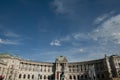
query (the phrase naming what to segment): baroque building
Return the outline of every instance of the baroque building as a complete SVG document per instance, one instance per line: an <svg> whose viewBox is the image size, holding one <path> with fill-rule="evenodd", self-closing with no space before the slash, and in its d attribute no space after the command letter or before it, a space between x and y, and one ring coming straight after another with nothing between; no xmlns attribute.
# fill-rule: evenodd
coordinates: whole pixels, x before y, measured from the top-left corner
<svg viewBox="0 0 120 80"><path fill-rule="evenodd" d="M4 80L114 80L112 79L120 80L120 56L116 55L109 56L105 56L105 57L101 59L88 61L80 62L69 62L66 57L62 56L57 57L55 61L56 62L40 62L28 60L22 59L11 55L5 54L0 54L0 75L3 79Z"/></svg>

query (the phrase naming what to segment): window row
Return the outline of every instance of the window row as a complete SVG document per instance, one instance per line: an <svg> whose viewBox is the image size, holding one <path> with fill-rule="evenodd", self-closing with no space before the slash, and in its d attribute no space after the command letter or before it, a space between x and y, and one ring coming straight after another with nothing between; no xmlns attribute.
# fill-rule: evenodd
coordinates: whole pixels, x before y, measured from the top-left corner
<svg viewBox="0 0 120 80"><path fill-rule="evenodd" d="M52 75L42 75L38 74L38 76L36 75L36 78L39 79L46 79L53 80L54 78L54 76ZM19 79L34 79L35 77L34 75L26 74L21 75L23 74L19 74Z"/></svg>
<svg viewBox="0 0 120 80"><path fill-rule="evenodd" d="M44 67L45 68L52 68L52 65L40 65L27 63L22 63L21 61L19 68L24 67L22 68L27 67L28 68L29 67L40 68Z"/></svg>
<svg viewBox="0 0 120 80"><path fill-rule="evenodd" d="M42 75L38 74L38 79L44 79L53 80L54 78L54 76L52 75Z"/></svg>
<svg viewBox="0 0 120 80"><path fill-rule="evenodd" d="M32 68L21 68L20 70L30 71L34 71L47 72L52 72L52 69L46 69L42 68L44 69L36 68L38 69Z"/></svg>
<svg viewBox="0 0 120 80"><path fill-rule="evenodd" d="M81 79L85 79L90 78L86 75L71 75L70 74L69 79L73 79L77 80Z"/></svg>
<svg viewBox="0 0 120 80"><path fill-rule="evenodd" d="M51 67L49 66L43 66L33 65L21 64L20 64L19 68L21 69L19 70L31 71L35 71L48 72L52 72L52 68L53 69L51 65Z"/></svg>
<svg viewBox="0 0 120 80"><path fill-rule="evenodd" d="M20 78L25 79L34 79L34 75L27 74L21 75L23 74L19 74L19 79L22 79Z"/></svg>
<svg viewBox="0 0 120 80"><path fill-rule="evenodd" d="M75 67L71 66L73 67L69 66L69 72L82 72L83 70L83 72L86 71L90 70L92 66L93 68L93 65L92 65L80 65L77 67ZM96 64L95 63L94 68L95 70L99 71L104 70L104 65Z"/></svg>
<svg viewBox="0 0 120 80"><path fill-rule="evenodd" d="M86 69L93 65L98 67L103 66L101 65L105 63L102 62L97 62L99 63L89 64L75 64L77 65L73 64L71 64L70 63L69 68L86 68Z"/></svg>
<svg viewBox="0 0 120 80"><path fill-rule="evenodd" d="M72 79L76 80L83 79L88 79L92 78L97 79L104 79L105 77L105 75L103 74L96 74L98 75L94 75L90 77L89 75L70 75L69 78L71 80Z"/></svg>

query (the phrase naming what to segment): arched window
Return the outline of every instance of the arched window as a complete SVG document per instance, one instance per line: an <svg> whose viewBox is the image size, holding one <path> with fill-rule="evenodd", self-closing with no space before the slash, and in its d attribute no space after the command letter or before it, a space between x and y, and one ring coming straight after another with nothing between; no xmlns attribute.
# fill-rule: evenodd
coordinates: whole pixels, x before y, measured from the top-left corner
<svg viewBox="0 0 120 80"><path fill-rule="evenodd" d="M21 78L21 74L19 74L19 78Z"/></svg>
<svg viewBox="0 0 120 80"><path fill-rule="evenodd" d="M44 75L44 79L46 79L46 75Z"/></svg>
<svg viewBox="0 0 120 80"><path fill-rule="evenodd" d="M32 79L34 79L34 75L32 75Z"/></svg>
<svg viewBox="0 0 120 80"><path fill-rule="evenodd" d="M50 76L48 76L48 80L50 79Z"/></svg>
<svg viewBox="0 0 120 80"><path fill-rule="evenodd" d="M25 73L23 76L23 79L27 78L26 77Z"/></svg>
<svg viewBox="0 0 120 80"><path fill-rule="evenodd" d="M72 76L70 74L69 79L72 79Z"/></svg>
<svg viewBox="0 0 120 80"><path fill-rule="evenodd" d="M74 74L74 79L76 79L76 76Z"/></svg>
<svg viewBox="0 0 120 80"><path fill-rule="evenodd" d="M11 75L10 74L9 79L11 79Z"/></svg>
<svg viewBox="0 0 120 80"><path fill-rule="evenodd" d="M30 79L30 75L28 73L28 79Z"/></svg>
<svg viewBox="0 0 120 80"><path fill-rule="evenodd" d="M79 80L80 78L79 74L78 76L77 74L77 79Z"/></svg>
<svg viewBox="0 0 120 80"><path fill-rule="evenodd" d="M40 75L40 79L42 79L42 75Z"/></svg>

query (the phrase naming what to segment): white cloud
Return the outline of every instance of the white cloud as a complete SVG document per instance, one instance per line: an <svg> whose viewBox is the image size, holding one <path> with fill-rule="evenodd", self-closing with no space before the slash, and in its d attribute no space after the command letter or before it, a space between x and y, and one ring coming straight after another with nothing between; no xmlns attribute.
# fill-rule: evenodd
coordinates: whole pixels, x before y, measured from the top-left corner
<svg viewBox="0 0 120 80"><path fill-rule="evenodd" d="M114 16L105 21L101 24L100 24L96 30L92 32L91 37L92 35L92 39L93 38L96 40L103 41L105 43L110 42L108 41L113 42L117 44L120 44L120 14L115 16Z"/></svg>
<svg viewBox="0 0 120 80"><path fill-rule="evenodd" d="M64 42L70 42L71 44L73 43L77 43L77 44L81 41L87 41L92 39L101 44L106 45L111 43L116 44L120 44L120 13L119 15L113 16L107 19L97 26L98 28L95 29L89 33L79 33L81 32L77 33L74 33L70 35L68 35L59 39L54 41L54 42L51 43L51 45L56 45L60 46L61 44L59 43Z"/></svg>
<svg viewBox="0 0 120 80"><path fill-rule="evenodd" d="M77 42L85 40L88 40L89 38L90 37L86 34L82 33L74 33L69 35L56 39L58 40L53 40L50 44L50 45L55 46L61 46L61 42L66 43L68 44L65 44L65 45L69 44L74 46L77 45L75 46L79 45ZM63 43L63 45L64 45L64 44Z"/></svg>
<svg viewBox="0 0 120 80"><path fill-rule="evenodd" d="M96 24L98 24L104 20L110 15L107 14L105 14L97 18L94 22Z"/></svg>
<svg viewBox="0 0 120 80"><path fill-rule="evenodd" d="M90 38L88 34L80 33L74 33L60 38L58 38L58 39L51 42L50 45L54 45L58 46L56 45L61 46L61 42L69 44L73 46L77 46L81 44L77 42L83 41L91 39ZM63 43L63 45L64 45L64 44Z"/></svg>
<svg viewBox="0 0 120 80"><path fill-rule="evenodd" d="M61 42L59 40L55 40L51 42L50 45L53 46L61 46Z"/></svg>
<svg viewBox="0 0 120 80"><path fill-rule="evenodd" d="M84 52L84 48L83 50L82 48L78 51L83 52Z"/></svg>
<svg viewBox="0 0 120 80"><path fill-rule="evenodd" d="M81 61L95 59L103 58L105 54L110 55L115 54L119 54L120 50L119 51L120 44L119 46L120 42L120 13L119 15L113 16L113 15L110 17L104 20L99 24L98 24L97 28L93 30L87 34L88 33L79 33L81 32L71 34L66 36L59 39L56 40L58 41L52 41L51 44L55 46L56 42L58 44L56 45L61 45L61 42L69 42L71 44L74 42L79 45L77 46L75 45L69 46L69 49L61 51L62 52L57 51L55 52L59 54L58 55L64 54L64 55L69 57L71 61ZM85 42L85 45L80 45L82 40L83 41ZM91 44L86 44L89 43ZM82 58L81 56L82 54ZM91 41L93 42L90 42ZM78 48L75 48L76 47ZM87 55L89 56L86 56Z"/></svg>
<svg viewBox="0 0 120 80"><path fill-rule="evenodd" d="M0 44L7 44L14 45L18 44L18 42L9 40L5 40L0 38Z"/></svg>
<svg viewBox="0 0 120 80"><path fill-rule="evenodd" d="M94 24L97 24L101 23L110 17L114 12L114 11L109 12L111 13L107 13L100 16L95 19Z"/></svg>

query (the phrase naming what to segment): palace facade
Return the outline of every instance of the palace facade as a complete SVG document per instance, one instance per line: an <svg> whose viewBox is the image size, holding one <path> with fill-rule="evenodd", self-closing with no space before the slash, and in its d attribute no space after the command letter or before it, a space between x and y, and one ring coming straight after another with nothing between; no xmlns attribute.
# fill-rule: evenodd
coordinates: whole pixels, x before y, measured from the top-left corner
<svg viewBox="0 0 120 80"><path fill-rule="evenodd" d="M109 56L105 56L105 57L101 59L88 61L80 62L69 62L64 56L60 56L56 58L55 62L39 62L28 60L23 59L6 54L0 54L0 75L3 80L112 80L116 78L116 79L120 80L120 56L116 55Z"/></svg>

